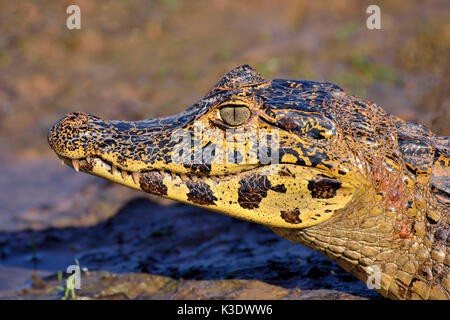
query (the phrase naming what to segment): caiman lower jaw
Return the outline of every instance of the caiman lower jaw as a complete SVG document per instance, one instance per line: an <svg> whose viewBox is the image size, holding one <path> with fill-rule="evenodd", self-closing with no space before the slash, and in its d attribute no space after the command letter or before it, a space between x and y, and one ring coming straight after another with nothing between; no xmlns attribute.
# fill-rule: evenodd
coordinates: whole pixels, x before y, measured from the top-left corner
<svg viewBox="0 0 450 320"><path fill-rule="evenodd" d="M265 225L269 227L290 228L303 228L313 226L328 220L338 211L346 207L352 200L357 191L358 187L351 182L338 180L325 176L323 171L319 169L291 164L276 164L261 166L245 171L224 176L191 176L160 170L153 170L137 172L132 172L121 170L99 157L91 157L73 160L59 156L63 162L77 170L92 174L123 185L177 201L219 212L237 218Z"/></svg>
<svg viewBox="0 0 450 320"><path fill-rule="evenodd" d="M142 176L148 174L159 174L160 178L164 179L166 176L170 177L173 181L184 182L190 181L195 182L209 179L218 182L222 179L226 178L228 176L205 176L181 174L179 173L163 170L153 170L139 171L139 172L124 170L97 156L90 156L85 158L73 159L59 155L58 156L62 164L65 164L71 167L78 172L80 171L101 177L112 181L138 190L142 190L140 181Z"/></svg>

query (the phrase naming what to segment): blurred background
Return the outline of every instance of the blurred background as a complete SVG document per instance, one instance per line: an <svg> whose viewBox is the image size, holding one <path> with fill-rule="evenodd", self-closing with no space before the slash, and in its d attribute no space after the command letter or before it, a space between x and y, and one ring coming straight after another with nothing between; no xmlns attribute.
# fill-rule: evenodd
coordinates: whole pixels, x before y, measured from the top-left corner
<svg viewBox="0 0 450 320"><path fill-rule="evenodd" d="M280 1L170 0L148 1L53 1L47 0L13 1L1 0L0 5L0 163L0 227L3 239L0 255L3 263L30 249L30 234L19 234L23 239L23 249L11 249L11 239L19 233L58 228L94 226L114 216L129 201L139 196L161 205L170 203L61 167L47 144L46 135L52 124L69 112L82 111L110 119L136 120L179 113L203 96L214 83L231 68L243 64L250 64L266 78L287 78L334 82L351 94L373 101L404 120L421 122L438 134L450 135L449 63L450 51L450 3L446 1L310 1L290 0ZM81 30L67 30L66 25L66 9L71 3L81 7ZM381 30L368 30L366 26L366 7L376 3L381 9ZM10 265L23 267L25 263L14 260ZM43 239L41 244L44 248L48 243Z"/></svg>

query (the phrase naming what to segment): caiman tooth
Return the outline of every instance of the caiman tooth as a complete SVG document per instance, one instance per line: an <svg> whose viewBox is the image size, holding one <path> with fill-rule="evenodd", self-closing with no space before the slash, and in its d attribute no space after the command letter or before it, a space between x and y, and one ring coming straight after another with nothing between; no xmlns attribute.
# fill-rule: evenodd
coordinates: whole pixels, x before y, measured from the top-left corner
<svg viewBox="0 0 450 320"><path fill-rule="evenodd" d="M121 170L121 175L123 180L125 180L128 175L128 172L124 170Z"/></svg>
<svg viewBox="0 0 450 320"><path fill-rule="evenodd" d="M158 170L162 177L164 177L164 173L166 173L162 170Z"/></svg>
<svg viewBox="0 0 450 320"><path fill-rule="evenodd" d="M79 160L73 159L72 160L72 165L74 169L78 172L79 170Z"/></svg>
<svg viewBox="0 0 450 320"><path fill-rule="evenodd" d="M117 168L115 165L112 165L111 168L111 174L114 174L116 172Z"/></svg>
<svg viewBox="0 0 450 320"><path fill-rule="evenodd" d="M91 158L92 157L88 156L87 155L86 160L89 164L91 162Z"/></svg>
<svg viewBox="0 0 450 320"><path fill-rule="evenodd" d="M180 174L180 177L182 181L184 181L188 180L188 176L185 174Z"/></svg>
<svg viewBox="0 0 450 320"><path fill-rule="evenodd" d="M199 177L194 175L192 176L190 176L190 177L193 182L197 182L199 179Z"/></svg>
<svg viewBox="0 0 450 320"><path fill-rule="evenodd" d="M62 164L64 167L65 163L63 159L62 159L60 159L61 166Z"/></svg>
<svg viewBox="0 0 450 320"><path fill-rule="evenodd" d="M170 172L172 179L175 179L177 175L175 174L177 173L171 172Z"/></svg>
<svg viewBox="0 0 450 320"><path fill-rule="evenodd" d="M138 172L132 172L132 176L133 180L136 185L139 185L140 177L140 173Z"/></svg>

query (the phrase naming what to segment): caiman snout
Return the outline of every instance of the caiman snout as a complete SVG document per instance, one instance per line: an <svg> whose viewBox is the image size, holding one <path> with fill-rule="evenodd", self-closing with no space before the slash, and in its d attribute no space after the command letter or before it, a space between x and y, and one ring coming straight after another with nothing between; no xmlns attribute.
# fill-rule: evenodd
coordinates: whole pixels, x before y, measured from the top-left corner
<svg viewBox="0 0 450 320"><path fill-rule="evenodd" d="M67 115L54 124L48 133L48 141L50 146L58 155L74 159L78 158L85 157L87 150L89 147L88 141L93 132L88 130L88 124L93 121L99 120L99 118L83 112L75 112Z"/></svg>
<svg viewBox="0 0 450 320"><path fill-rule="evenodd" d="M63 118L61 119L60 123L69 125L73 127L78 127L82 125L87 123L89 120L89 115L83 112L74 112L74 113L67 115Z"/></svg>
<svg viewBox="0 0 450 320"><path fill-rule="evenodd" d="M159 118L135 121L104 120L98 117L82 112L75 112L65 116L52 126L48 134L48 141L50 146L60 158L68 160L81 160L91 157L101 158L105 162L112 166L132 172L165 168L171 160L170 154L172 149L171 137L174 127L178 122L171 118Z"/></svg>

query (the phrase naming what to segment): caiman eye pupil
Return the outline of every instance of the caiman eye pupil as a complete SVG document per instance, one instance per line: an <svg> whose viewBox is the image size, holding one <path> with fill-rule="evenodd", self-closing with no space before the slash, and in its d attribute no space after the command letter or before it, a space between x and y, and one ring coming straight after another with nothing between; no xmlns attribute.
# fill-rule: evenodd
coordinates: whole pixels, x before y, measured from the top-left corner
<svg viewBox="0 0 450 320"><path fill-rule="evenodd" d="M233 126L237 126L244 123L249 119L251 114L250 110L247 106L243 105L233 105L229 104L231 105L226 105L220 108L220 115L222 119L222 121L229 125Z"/></svg>

